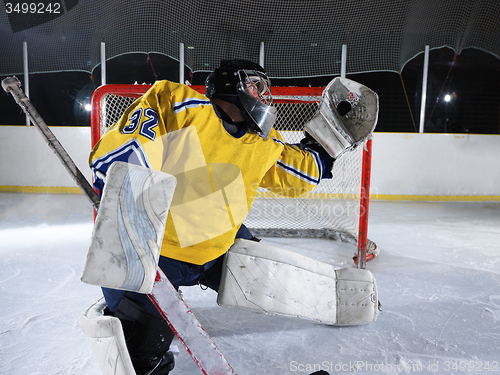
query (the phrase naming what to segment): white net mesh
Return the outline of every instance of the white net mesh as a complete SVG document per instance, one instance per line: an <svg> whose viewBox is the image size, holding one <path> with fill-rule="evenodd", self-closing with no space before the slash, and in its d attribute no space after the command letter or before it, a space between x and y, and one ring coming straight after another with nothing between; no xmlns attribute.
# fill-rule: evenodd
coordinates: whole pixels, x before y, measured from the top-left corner
<svg viewBox="0 0 500 375"><path fill-rule="evenodd" d="M363 162L363 148L359 147L353 151L346 153L334 163L333 178L322 180L314 190L298 198L285 198L260 188L256 199L246 219L245 223L256 236L284 236L317 237L339 239L349 242L356 241L358 236L360 205L361 179ZM288 96L273 95L274 103L278 110L278 117L275 127L287 143L299 143L304 136L302 127L316 112L321 96L302 96L302 88L289 88ZM98 128L98 134L103 134L106 128L117 122L123 112L149 86L131 85L108 85L100 88L92 110L99 113L96 122L92 121L92 128ZM137 91L134 95L128 97L123 95L131 95L129 91Z"/></svg>
<svg viewBox="0 0 500 375"><path fill-rule="evenodd" d="M129 97L125 96L117 95L111 93L104 96L101 101L100 112L100 133L102 136L108 127L109 127L118 121L127 108L136 100L136 97Z"/></svg>

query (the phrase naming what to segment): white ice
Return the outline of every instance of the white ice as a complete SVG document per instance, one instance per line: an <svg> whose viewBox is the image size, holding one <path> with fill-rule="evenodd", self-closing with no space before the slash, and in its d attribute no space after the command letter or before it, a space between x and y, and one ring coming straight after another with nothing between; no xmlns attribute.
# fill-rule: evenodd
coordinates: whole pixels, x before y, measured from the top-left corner
<svg viewBox="0 0 500 375"><path fill-rule="evenodd" d="M381 250L380 256L367 264L377 281L383 310L375 323L366 326L336 327L282 317L258 314L217 306L215 292L202 290L198 287L183 288L183 297L239 375L270 374L308 374L322 368L330 373L391 374L500 374L500 203L394 203L373 201L370 207L369 238L376 242ZM0 201L0 374L19 375L65 374L100 375L87 338L76 323L79 315L100 296L100 289L80 282L80 274L92 231L93 219L90 205L82 195L49 195L1 193ZM268 242L333 264L338 268L354 266L351 258L354 252L352 245L322 240L298 239L263 239ZM180 352L173 375L202 374L179 344Z"/></svg>

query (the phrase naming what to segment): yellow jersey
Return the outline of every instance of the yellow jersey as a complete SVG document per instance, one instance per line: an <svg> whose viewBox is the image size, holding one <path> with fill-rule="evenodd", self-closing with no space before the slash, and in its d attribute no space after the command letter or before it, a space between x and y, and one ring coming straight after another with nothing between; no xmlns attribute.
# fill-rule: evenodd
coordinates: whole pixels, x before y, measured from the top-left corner
<svg viewBox="0 0 500 375"><path fill-rule="evenodd" d="M93 174L93 182L96 189L102 192L106 171L114 161L124 161L148 167L174 175L177 179L177 185L169 212L161 250L163 256L199 265L204 264L224 254L234 242L236 233L248 213L256 195L258 187L263 187L275 193L287 196L298 196L311 190L318 184L323 173L321 160L316 152L285 143L278 132L272 129L267 141L255 132L244 132L233 136L226 130L223 120L218 116L209 99L187 86L167 81L159 81L129 107L118 122L110 128L92 150L89 161Z"/></svg>

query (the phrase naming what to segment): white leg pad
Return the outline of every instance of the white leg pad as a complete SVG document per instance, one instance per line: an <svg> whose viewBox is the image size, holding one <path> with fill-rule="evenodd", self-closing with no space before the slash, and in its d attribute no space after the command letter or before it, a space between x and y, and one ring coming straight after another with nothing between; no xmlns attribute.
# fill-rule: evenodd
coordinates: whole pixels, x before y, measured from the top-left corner
<svg viewBox="0 0 500 375"><path fill-rule="evenodd" d="M89 284L143 293L150 293L155 279L157 266L168 213L177 182L174 176L148 168L116 161L108 170L105 180L105 186L90 245L84 266L81 280Z"/></svg>
<svg viewBox="0 0 500 375"><path fill-rule="evenodd" d="M287 250L253 241L237 240L226 255L217 304L227 307L234 307L255 312L289 316L316 321L327 324L344 326L368 324L376 321L378 310L378 297L375 279L370 271L365 269L347 268L336 270L332 265L315 260Z"/></svg>
<svg viewBox="0 0 500 375"><path fill-rule="evenodd" d="M83 331L90 339L92 348L98 363L104 375L136 375L127 349L124 335L121 323L118 318L104 315L103 311L106 306L104 299L100 299L86 310L79 318L79 323Z"/></svg>

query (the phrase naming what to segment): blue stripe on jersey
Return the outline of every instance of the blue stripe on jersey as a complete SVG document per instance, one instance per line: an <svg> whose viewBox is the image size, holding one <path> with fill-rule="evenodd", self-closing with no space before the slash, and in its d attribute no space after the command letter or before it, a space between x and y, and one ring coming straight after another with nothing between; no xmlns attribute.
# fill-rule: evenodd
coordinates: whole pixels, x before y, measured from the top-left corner
<svg viewBox="0 0 500 375"><path fill-rule="evenodd" d="M210 100L201 99L195 98L188 98L181 102L175 103L174 104L174 113L175 115L179 113L188 108L195 108L202 105L208 106L212 105L211 104Z"/></svg>
<svg viewBox="0 0 500 375"><path fill-rule="evenodd" d="M101 192L104 186L104 182L100 176L95 172L99 172L105 175L113 162L118 161L126 162L132 164L144 166L149 168L150 166L147 156L140 142L135 137L118 148L93 161L90 165L90 167L93 173L93 186Z"/></svg>
<svg viewBox="0 0 500 375"><path fill-rule="evenodd" d="M313 184L317 185L320 181L320 179L312 176L302 171L291 165L286 163L279 159L278 159L277 163L277 167L282 169L296 177L311 184Z"/></svg>
<svg viewBox="0 0 500 375"><path fill-rule="evenodd" d="M272 140L279 144L281 144L284 148L285 144L283 141L282 141L274 137L272 137Z"/></svg>
<svg viewBox="0 0 500 375"><path fill-rule="evenodd" d="M306 148L306 152L307 151L313 156L316 166L318 169L320 178L322 178L323 174L323 163L322 163L320 154L312 149ZM319 183L319 180L318 181Z"/></svg>

